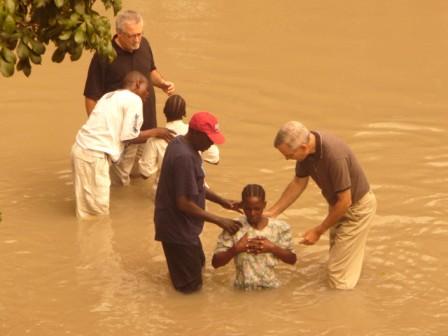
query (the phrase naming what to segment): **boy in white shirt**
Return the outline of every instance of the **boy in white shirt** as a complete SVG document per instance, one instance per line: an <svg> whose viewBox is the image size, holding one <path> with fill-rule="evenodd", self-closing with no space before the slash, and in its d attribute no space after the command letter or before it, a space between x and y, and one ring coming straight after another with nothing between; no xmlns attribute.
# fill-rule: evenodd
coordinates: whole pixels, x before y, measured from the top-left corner
<svg viewBox="0 0 448 336"><path fill-rule="evenodd" d="M155 176L153 187L154 192L156 190L161 167L166 148L168 143L158 138L149 138L146 143L145 148L139 162L139 170L142 177L146 179L151 176ZM185 135L188 131L188 125L182 120L186 115L186 101L179 95L172 95L167 100L164 107L164 113L166 117L166 128L176 133L176 135ZM209 149L201 153L202 159L211 164L219 164L219 149L214 143Z"/></svg>
<svg viewBox="0 0 448 336"><path fill-rule="evenodd" d="M77 133L76 140L72 148L72 162L76 202L76 213L79 218L84 218L94 215L105 215L109 214L110 182L109 169L110 163L118 162L125 146L130 143L144 142L147 138L157 136L163 137L168 141L174 137L169 131L158 128L140 131L143 120L143 113L142 109L143 103L148 97L148 81L146 77L137 71L132 71L125 76L121 89L107 93L101 97L86 122Z"/></svg>

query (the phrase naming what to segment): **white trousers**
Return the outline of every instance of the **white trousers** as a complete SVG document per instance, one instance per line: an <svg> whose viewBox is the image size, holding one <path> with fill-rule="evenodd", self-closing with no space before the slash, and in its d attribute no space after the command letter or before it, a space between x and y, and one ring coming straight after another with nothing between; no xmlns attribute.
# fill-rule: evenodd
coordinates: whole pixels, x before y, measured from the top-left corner
<svg viewBox="0 0 448 336"><path fill-rule="evenodd" d="M116 163L112 164L110 168L110 175L113 183L116 184L126 186L130 184L130 178L134 173L138 176L140 176L138 168L139 163L138 162L144 150L145 143L141 144L130 144L126 146L122 153L120 160Z"/></svg>
<svg viewBox="0 0 448 336"><path fill-rule="evenodd" d="M74 183L76 206L76 213L79 218L83 219L91 216L104 215L109 215L109 210L110 190L109 161L107 155L101 152L83 149L75 143L72 148L72 164Z"/></svg>
<svg viewBox="0 0 448 336"><path fill-rule="evenodd" d="M363 198L351 206L344 216L330 231L330 252L328 264L328 278L330 287L340 289L351 289L355 287L359 279L361 274L368 233L373 219L376 212L377 204L375 196L370 190Z"/></svg>

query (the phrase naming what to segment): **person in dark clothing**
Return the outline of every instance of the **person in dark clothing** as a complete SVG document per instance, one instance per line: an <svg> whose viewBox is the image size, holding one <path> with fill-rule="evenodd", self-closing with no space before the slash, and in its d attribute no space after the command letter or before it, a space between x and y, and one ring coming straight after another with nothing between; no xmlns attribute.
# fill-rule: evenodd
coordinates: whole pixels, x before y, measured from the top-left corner
<svg viewBox="0 0 448 336"><path fill-rule="evenodd" d="M149 42L143 35L143 19L140 14L134 11L129 10L118 13L116 20L116 34L111 42L118 56L112 63L95 53L90 63L84 91L86 112L89 116L97 102L105 93L119 89L124 76L131 71L136 70L148 77L149 84L149 96L143 107L143 115L144 119L141 130L151 130L151 137L157 137L169 141L173 138L173 134L165 128L157 128L154 85L170 96L175 90L174 83L164 80L156 68L152 51ZM138 156L143 150L144 144L134 144L126 147L119 162L113 165L111 171L117 180L123 185L128 185L130 181L130 174Z"/></svg>
<svg viewBox="0 0 448 336"><path fill-rule="evenodd" d="M222 198L206 187L204 181L205 175L202 166L202 160L198 151L202 152L208 149L213 143L220 144L224 143L224 138L218 127L217 119L211 114L207 112L197 112L192 117L189 123L189 129L186 135L176 137L167 147L163 161L159 182L156 195L154 219L155 225L155 239L162 244L168 267L171 280L175 289L183 293L192 293L202 288L202 270L205 260L204 254L199 236L202 231L205 221L217 224L221 228L232 234L238 231L241 226L240 222L213 214L205 210L205 199L218 204L227 209L238 211L239 203Z"/></svg>

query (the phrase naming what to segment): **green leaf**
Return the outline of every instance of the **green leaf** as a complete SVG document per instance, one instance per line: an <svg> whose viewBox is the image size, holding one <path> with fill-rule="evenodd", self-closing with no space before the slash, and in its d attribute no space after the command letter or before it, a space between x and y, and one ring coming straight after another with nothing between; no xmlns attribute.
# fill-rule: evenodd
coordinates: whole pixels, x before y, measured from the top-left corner
<svg viewBox="0 0 448 336"><path fill-rule="evenodd" d="M24 73L27 77L30 75L31 71L31 65L28 59L25 59L21 60L17 63L16 68L19 71L23 71Z"/></svg>
<svg viewBox="0 0 448 336"><path fill-rule="evenodd" d="M59 40L63 40L63 41L67 40L71 37L72 33L72 31L63 31L59 36Z"/></svg>
<svg viewBox="0 0 448 336"><path fill-rule="evenodd" d="M11 13L15 13L16 8L16 4L15 1L11 0L5 0L5 6L8 12Z"/></svg>
<svg viewBox="0 0 448 336"><path fill-rule="evenodd" d="M13 33L16 29L16 22L12 16L11 15L7 15L3 23L3 30L4 32L9 34Z"/></svg>
<svg viewBox="0 0 448 336"><path fill-rule="evenodd" d="M14 71L14 64L12 63L6 62L2 59L0 59L0 71L4 77L9 77L13 75Z"/></svg>
<svg viewBox="0 0 448 336"><path fill-rule="evenodd" d="M52 56L52 61L58 63L62 62L65 56L66 51L61 49L62 48L57 48L54 52Z"/></svg>
<svg viewBox="0 0 448 336"><path fill-rule="evenodd" d="M86 37L85 30L85 26L81 25L76 30L75 34L74 39L76 43L81 44L85 41Z"/></svg>
<svg viewBox="0 0 448 336"><path fill-rule="evenodd" d="M85 1L83 0L76 0L76 3L74 7L76 12L80 14L85 14Z"/></svg>
<svg viewBox="0 0 448 336"><path fill-rule="evenodd" d="M40 54L44 54L46 49L43 43L37 40L31 40L30 42L32 50L37 54L42 55Z"/></svg>
<svg viewBox="0 0 448 336"><path fill-rule="evenodd" d="M83 50L82 46L77 46L75 49L70 51L70 55L71 61L75 61L79 59L81 57Z"/></svg>
<svg viewBox="0 0 448 336"><path fill-rule="evenodd" d="M29 56L29 48L21 41L19 41L19 43L16 49L17 56L18 56L20 60L23 60L28 58Z"/></svg>
<svg viewBox="0 0 448 336"><path fill-rule="evenodd" d="M55 4L57 8L61 8L64 4L64 0L54 0L54 4Z"/></svg>
<svg viewBox="0 0 448 336"><path fill-rule="evenodd" d="M4 59L6 62L15 64L17 60L15 53L7 48L3 47L2 50L2 55Z"/></svg>
<svg viewBox="0 0 448 336"><path fill-rule="evenodd" d="M30 53L29 57L32 63L37 64L41 64L42 60L41 56L33 52L30 52Z"/></svg>

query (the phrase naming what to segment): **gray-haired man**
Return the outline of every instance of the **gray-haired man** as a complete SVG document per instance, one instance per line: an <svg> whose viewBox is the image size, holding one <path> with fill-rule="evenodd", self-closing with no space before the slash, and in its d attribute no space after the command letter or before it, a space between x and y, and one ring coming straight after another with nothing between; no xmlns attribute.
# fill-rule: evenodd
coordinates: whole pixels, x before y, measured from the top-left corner
<svg viewBox="0 0 448 336"><path fill-rule="evenodd" d="M116 59L111 63L95 53L90 64L84 91L86 111L89 116L98 101L105 93L119 89L124 76L131 71L139 71L147 77L150 83L149 96L143 106L143 113L144 119L141 130L151 130L151 137L157 137L170 141L173 137L170 131L165 128L157 128L156 110L154 86L159 88L169 95L173 93L175 89L173 82L165 81L156 68L152 51L149 42L143 35L143 18L138 12L127 10L119 13L116 18L116 34L113 38L112 44L117 54ZM131 171L136 160L137 153L143 150L142 145L128 145L119 162L111 167L114 174L123 185L129 184Z"/></svg>
<svg viewBox="0 0 448 336"><path fill-rule="evenodd" d="M302 243L308 245L316 243L324 232L330 229L330 253L328 265L329 286L340 289L351 289L355 287L361 274L366 242L369 229L376 210L376 199L370 188L368 181L358 161L349 147L342 141L333 135L322 132L310 131L302 124L296 121L289 121L282 126L275 137L274 145L283 155L287 160L296 160L295 176L285 189L279 199L265 214L276 217L297 200L307 186L310 177L315 181L329 205L328 214L321 223L305 232Z"/></svg>

